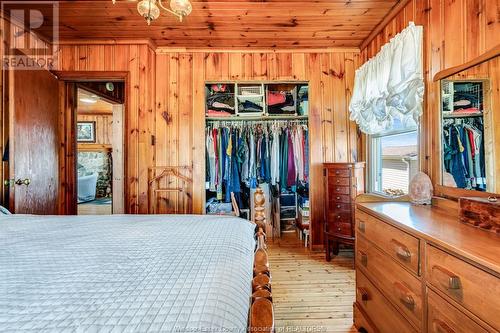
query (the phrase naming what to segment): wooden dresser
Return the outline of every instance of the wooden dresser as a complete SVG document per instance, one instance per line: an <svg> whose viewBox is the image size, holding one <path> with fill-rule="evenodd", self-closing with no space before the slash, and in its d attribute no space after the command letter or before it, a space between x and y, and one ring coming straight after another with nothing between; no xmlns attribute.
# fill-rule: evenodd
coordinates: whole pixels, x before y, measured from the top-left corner
<svg viewBox="0 0 500 333"><path fill-rule="evenodd" d="M355 257L356 275L356 301L354 305L355 326L370 332L432 332L441 333L498 332L500 328L500 235L479 230L459 222L457 214L437 207L414 206L406 202L381 202L377 203L358 203L356 211L356 253Z"/></svg>
<svg viewBox="0 0 500 333"><path fill-rule="evenodd" d="M325 202L324 221L324 234L326 254L326 260L330 262L331 256L332 249L334 254L338 254L339 244L343 244L354 245L354 215L355 207L354 200L358 194L364 193L364 163L325 163L323 166L323 173L326 198Z"/></svg>

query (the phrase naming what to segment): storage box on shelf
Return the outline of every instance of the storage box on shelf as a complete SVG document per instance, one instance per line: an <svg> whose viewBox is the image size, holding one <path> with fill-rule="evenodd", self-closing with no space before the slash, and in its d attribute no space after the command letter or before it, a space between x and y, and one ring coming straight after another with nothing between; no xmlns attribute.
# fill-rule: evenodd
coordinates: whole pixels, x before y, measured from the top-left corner
<svg viewBox="0 0 500 333"><path fill-rule="evenodd" d="M230 117L236 115L235 94L235 84L227 83L213 83L205 85L206 99L206 117Z"/></svg>
<svg viewBox="0 0 500 333"><path fill-rule="evenodd" d="M264 84L236 84L237 91L237 95L236 95L238 107L237 108L237 114L241 116L250 116L265 115L265 105L264 88Z"/></svg>
<svg viewBox="0 0 500 333"><path fill-rule="evenodd" d="M297 84L267 84L266 87L266 110L267 114L271 116L290 115L297 115Z"/></svg>

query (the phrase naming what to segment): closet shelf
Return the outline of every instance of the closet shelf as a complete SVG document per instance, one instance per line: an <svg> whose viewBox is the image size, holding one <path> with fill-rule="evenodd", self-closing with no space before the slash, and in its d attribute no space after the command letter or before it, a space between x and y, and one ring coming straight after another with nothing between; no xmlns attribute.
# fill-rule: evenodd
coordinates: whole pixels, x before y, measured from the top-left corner
<svg viewBox="0 0 500 333"><path fill-rule="evenodd" d="M453 114L443 114L443 118L445 119L450 118L468 118L477 117L481 117L485 114L481 113L457 113Z"/></svg>
<svg viewBox="0 0 500 333"><path fill-rule="evenodd" d="M307 120L308 116L281 115L277 116L248 116L244 115L246 116L214 117L206 117L207 122L208 121L263 121L284 120Z"/></svg>

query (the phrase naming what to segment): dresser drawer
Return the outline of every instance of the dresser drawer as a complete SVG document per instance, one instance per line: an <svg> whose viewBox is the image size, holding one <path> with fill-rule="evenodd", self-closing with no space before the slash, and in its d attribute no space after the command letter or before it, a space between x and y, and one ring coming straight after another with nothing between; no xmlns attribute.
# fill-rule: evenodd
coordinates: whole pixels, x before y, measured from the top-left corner
<svg viewBox="0 0 500 333"><path fill-rule="evenodd" d="M329 223L327 232L331 234L336 234L351 237L353 236L352 224L350 223L345 223L342 222L338 223Z"/></svg>
<svg viewBox="0 0 500 333"><path fill-rule="evenodd" d="M364 270L374 283L393 304L397 308L404 314L406 318L414 324L418 328L422 329L423 311L423 306L422 283L414 276L402 267L397 262L368 241L359 234L356 240L356 254L355 258L356 262L356 268Z"/></svg>
<svg viewBox="0 0 500 333"><path fill-rule="evenodd" d="M441 250L431 245L426 245L426 266L425 273L428 283L444 293L490 325L500 331L500 279L464 261Z"/></svg>
<svg viewBox="0 0 500 333"><path fill-rule="evenodd" d="M329 176L328 179L328 185L331 186L350 186L351 180L351 178L349 177L343 177L333 176Z"/></svg>
<svg viewBox="0 0 500 333"><path fill-rule="evenodd" d="M428 333L468 333L472 332L477 333L489 332L474 321L431 290L428 290Z"/></svg>
<svg viewBox="0 0 500 333"><path fill-rule="evenodd" d="M328 216L328 222L331 223L336 223L340 222L351 223L352 219L352 212L350 211L336 211L332 212L329 212L327 218Z"/></svg>
<svg viewBox="0 0 500 333"><path fill-rule="evenodd" d="M358 209L355 216L356 229L356 233L363 235L383 250L402 265L418 275L420 274L419 265L420 261L419 254L419 239L414 237L407 233L384 222L363 212Z"/></svg>
<svg viewBox="0 0 500 333"><path fill-rule="evenodd" d="M352 214L352 206L350 203L346 203L336 202L331 201L329 204L328 210L332 212L348 212Z"/></svg>
<svg viewBox="0 0 500 333"><path fill-rule="evenodd" d="M356 303L366 314L371 320L376 328L381 332L396 332L400 333L409 332L417 332L410 324L388 301L376 288L361 271L357 270L356 275Z"/></svg>
<svg viewBox="0 0 500 333"><path fill-rule="evenodd" d="M327 169L327 173L330 178L330 176L337 177L350 177L352 176L351 171L352 170L347 168L345 169Z"/></svg>
<svg viewBox="0 0 500 333"><path fill-rule="evenodd" d="M332 203L351 203L352 201L351 196L349 195L337 194L333 193L329 193L329 201Z"/></svg>
<svg viewBox="0 0 500 333"><path fill-rule="evenodd" d="M334 196L338 194L350 195L351 191L351 187L349 186L331 185L329 183L329 186L328 191Z"/></svg>

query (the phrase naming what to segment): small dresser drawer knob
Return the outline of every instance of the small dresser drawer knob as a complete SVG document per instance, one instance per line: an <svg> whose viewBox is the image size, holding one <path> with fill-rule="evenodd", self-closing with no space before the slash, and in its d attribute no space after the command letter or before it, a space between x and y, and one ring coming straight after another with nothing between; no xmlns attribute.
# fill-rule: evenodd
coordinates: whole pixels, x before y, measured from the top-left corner
<svg viewBox="0 0 500 333"><path fill-rule="evenodd" d="M360 300L364 302L368 301L370 299L368 291L364 288L362 287L358 287L357 289L357 293Z"/></svg>
<svg viewBox="0 0 500 333"><path fill-rule="evenodd" d="M457 290L461 289L461 286L460 277L455 274L447 269L438 265L434 265L432 268L432 272L441 285L445 288L449 290Z"/></svg>
<svg viewBox="0 0 500 333"><path fill-rule="evenodd" d="M340 209L341 207L341 205L339 203L336 207L338 208L336 209Z"/></svg>
<svg viewBox="0 0 500 333"><path fill-rule="evenodd" d="M394 284L394 288L396 293L397 294L400 301L403 305L411 311L414 311L415 305L415 301L411 292L405 285L399 282L395 282Z"/></svg>
<svg viewBox="0 0 500 333"><path fill-rule="evenodd" d="M411 257L412 256L410 251L405 245L398 241L394 239L392 239L391 242L393 244L395 252L398 258L399 258L405 261L410 261Z"/></svg>
<svg viewBox="0 0 500 333"><path fill-rule="evenodd" d="M335 198L338 200L340 200L340 197L338 196Z"/></svg>
<svg viewBox="0 0 500 333"><path fill-rule="evenodd" d="M449 327L446 323L438 319L435 319L432 324L434 328L434 331L440 333L455 333L455 331Z"/></svg>
<svg viewBox="0 0 500 333"><path fill-rule="evenodd" d="M336 218L339 219L342 217L339 215L338 214Z"/></svg>
<svg viewBox="0 0 500 333"><path fill-rule="evenodd" d="M367 254L364 252L360 250L358 252L358 256L359 254L361 264L365 267L367 267L368 259Z"/></svg>
<svg viewBox="0 0 500 333"><path fill-rule="evenodd" d="M366 229L366 225L364 221L358 220L358 227L359 231L360 231L364 233Z"/></svg>
<svg viewBox="0 0 500 333"><path fill-rule="evenodd" d="M339 192L340 192L340 188L336 188L336 191Z"/></svg>
<svg viewBox="0 0 500 333"><path fill-rule="evenodd" d="M338 171L335 171L335 174L338 175L340 174L340 171L336 170Z"/></svg>
<svg viewBox="0 0 500 333"><path fill-rule="evenodd" d="M336 183L339 184L340 182L339 178L338 180L337 178Z"/></svg>
<svg viewBox="0 0 500 333"><path fill-rule="evenodd" d="M338 230L336 231L339 231L340 233L341 229L340 227L336 229Z"/></svg>

